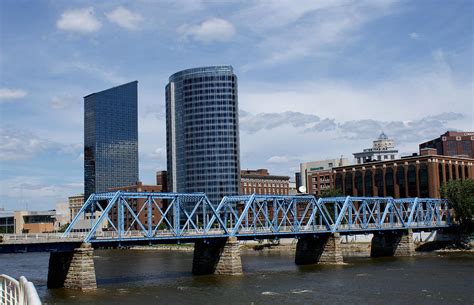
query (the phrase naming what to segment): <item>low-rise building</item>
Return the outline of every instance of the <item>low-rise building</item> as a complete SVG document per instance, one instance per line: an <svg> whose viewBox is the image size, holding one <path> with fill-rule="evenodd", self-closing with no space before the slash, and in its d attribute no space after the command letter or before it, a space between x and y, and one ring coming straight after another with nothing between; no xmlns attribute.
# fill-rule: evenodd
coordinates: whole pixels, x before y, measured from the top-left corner
<svg viewBox="0 0 474 305"><path fill-rule="evenodd" d="M420 150L426 148L431 148L436 149L437 155L450 156L459 156L463 157L474 158L474 132L459 132L447 131L447 132L432 140L426 142L419 145Z"/></svg>
<svg viewBox="0 0 474 305"><path fill-rule="evenodd" d="M299 191L301 186L303 186L303 192L308 193L314 193L315 189L326 188L326 181L322 182L322 184L315 185L313 182L313 178L317 178L320 173L324 177L328 173L330 174L334 167L343 166L349 165L349 160L342 157L338 159L331 159L315 161L307 162L300 164L300 174L299 176L300 180L300 184L298 187ZM318 183L320 182L320 179L317 179Z"/></svg>
<svg viewBox="0 0 474 305"><path fill-rule="evenodd" d="M14 211L14 222L15 234L28 233L46 233L55 231L54 222L55 224L55 217L56 213L55 210L51 210L47 211Z"/></svg>
<svg viewBox="0 0 474 305"><path fill-rule="evenodd" d="M255 170L241 170L241 194L246 195L254 194L275 195L289 195L289 181L290 177L286 176L282 176L270 175L267 169L259 169Z"/></svg>
<svg viewBox="0 0 474 305"><path fill-rule="evenodd" d="M414 197L423 197L440 198L440 186L450 180L474 179L474 159L468 158L443 156L437 155L434 149L429 150L422 150L419 155L412 156L394 160L380 161L373 162L369 164L361 164L339 167L333 169L334 188L339 189L346 195L351 196L380 196L378 197L390 196L395 198Z"/></svg>
<svg viewBox="0 0 474 305"><path fill-rule="evenodd" d="M15 232L15 228L14 213L13 211L6 211L2 209L0 209L0 234L3 233L10 233L10 234Z"/></svg>

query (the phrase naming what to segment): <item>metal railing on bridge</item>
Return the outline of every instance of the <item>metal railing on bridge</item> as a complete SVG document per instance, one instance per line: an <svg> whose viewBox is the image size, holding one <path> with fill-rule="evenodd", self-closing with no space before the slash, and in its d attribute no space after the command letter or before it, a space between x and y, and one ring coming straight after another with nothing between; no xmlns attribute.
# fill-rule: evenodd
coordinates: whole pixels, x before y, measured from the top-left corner
<svg viewBox="0 0 474 305"><path fill-rule="evenodd" d="M184 194L174 193L145 193L117 191L113 193L91 194L62 237L71 236L78 222L86 220L90 222L89 228L84 238L85 242L94 242L146 240L167 240L174 239L226 237L231 236L244 237L281 236L314 233L354 232L354 234L380 230L417 229L432 229L446 227L451 224L450 210L447 199L415 198L394 199L390 197L338 197L317 199L312 195L296 196L262 195L225 196L217 206L213 205L203 193ZM98 211L100 216L94 217Z"/></svg>
<svg viewBox="0 0 474 305"><path fill-rule="evenodd" d="M28 281L23 275L18 281L11 277L4 274L0 274L0 304L9 305L41 305L41 301L38 295L33 283Z"/></svg>

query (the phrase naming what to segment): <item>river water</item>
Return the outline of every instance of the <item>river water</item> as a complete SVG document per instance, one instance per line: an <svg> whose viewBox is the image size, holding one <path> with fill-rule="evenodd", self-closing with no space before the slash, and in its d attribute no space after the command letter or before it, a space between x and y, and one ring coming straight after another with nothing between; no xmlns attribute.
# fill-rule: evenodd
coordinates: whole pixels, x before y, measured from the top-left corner
<svg viewBox="0 0 474 305"><path fill-rule="evenodd" d="M23 275L33 281L44 304L250 304L398 304L402 305L415 304L474 304L474 254L423 254L408 258L344 258L348 264L341 266L295 266L293 253L284 251L266 252L245 251L242 255L244 276L191 276L192 252L174 252L147 250L95 250L94 255L98 287L96 291L83 292L75 290L62 289L48 290L46 286L49 253L0 254L0 272L16 277Z"/></svg>

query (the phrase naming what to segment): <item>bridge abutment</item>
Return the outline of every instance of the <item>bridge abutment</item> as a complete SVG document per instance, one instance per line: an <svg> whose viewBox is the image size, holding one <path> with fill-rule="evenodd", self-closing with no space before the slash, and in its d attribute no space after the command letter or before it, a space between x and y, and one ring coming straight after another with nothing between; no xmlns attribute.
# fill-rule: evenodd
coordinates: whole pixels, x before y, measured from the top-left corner
<svg viewBox="0 0 474 305"><path fill-rule="evenodd" d="M413 233L411 229L406 230L408 231L396 232L380 232L374 233L371 243L371 257L392 256L413 256L415 253L415 247L413 239Z"/></svg>
<svg viewBox="0 0 474 305"><path fill-rule="evenodd" d="M193 260L193 267L192 272L196 275L212 274L229 275L238 275L242 274L242 268L239 243L236 237L230 237L227 239L222 239L200 240L196 241L195 244Z"/></svg>
<svg viewBox="0 0 474 305"><path fill-rule="evenodd" d="M341 238L338 232L333 234L334 235L313 237L305 237L298 239L296 250L295 261L296 265L301 265L321 263L326 264L342 264L343 262L342 251L340 243L341 243Z"/></svg>
<svg viewBox="0 0 474 305"><path fill-rule="evenodd" d="M71 252L50 252L47 287L50 288L58 288L87 289L93 289L97 288L94 262L93 259L93 249L89 243L83 243L80 247L75 249Z"/></svg>

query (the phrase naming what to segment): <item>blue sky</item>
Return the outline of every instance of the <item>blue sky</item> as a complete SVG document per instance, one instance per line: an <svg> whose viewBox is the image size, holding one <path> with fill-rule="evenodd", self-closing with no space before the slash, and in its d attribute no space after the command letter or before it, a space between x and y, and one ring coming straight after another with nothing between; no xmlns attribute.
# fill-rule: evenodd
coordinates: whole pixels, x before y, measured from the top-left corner
<svg viewBox="0 0 474 305"><path fill-rule="evenodd" d="M272 1L25 1L3 0L0 6L0 209L47 209L83 190L83 96L133 80L139 80L139 128L140 178L145 183L154 183L154 171L166 168L164 106L164 88L170 75L182 69L206 65L231 64L239 78L239 92L242 168L268 168L271 173L293 175L300 162L345 156L352 160L352 153L370 146L373 139L383 130L396 141L401 153L417 152L418 143L435 137L448 130L474 130L473 55L473 23L474 1L394 1L388 0Z"/></svg>

